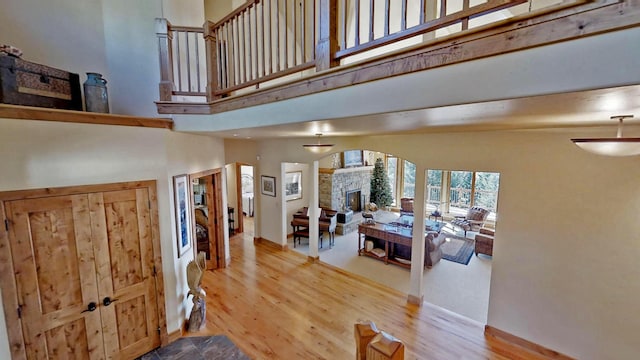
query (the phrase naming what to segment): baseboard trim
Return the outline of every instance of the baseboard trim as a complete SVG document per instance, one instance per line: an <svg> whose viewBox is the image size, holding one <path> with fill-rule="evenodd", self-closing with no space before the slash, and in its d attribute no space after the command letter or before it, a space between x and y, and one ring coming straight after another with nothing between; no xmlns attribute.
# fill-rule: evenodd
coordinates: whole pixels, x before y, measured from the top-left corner
<svg viewBox="0 0 640 360"><path fill-rule="evenodd" d="M529 351L543 356L549 359L568 360L575 360L575 359L563 354L527 340L485 324L485 336L490 336L494 338L525 349Z"/></svg>
<svg viewBox="0 0 640 360"><path fill-rule="evenodd" d="M424 296L420 296L420 297L413 295L409 294L407 298L407 301L408 303L420 306L423 304L424 300Z"/></svg>
<svg viewBox="0 0 640 360"><path fill-rule="evenodd" d="M258 238L254 238L254 245L258 245L259 244L263 246L265 246L281 251L287 251L288 247L287 244L278 244L269 240L259 237Z"/></svg>
<svg viewBox="0 0 640 360"><path fill-rule="evenodd" d="M319 256L307 256L307 261L310 263L319 263L320 259Z"/></svg>
<svg viewBox="0 0 640 360"><path fill-rule="evenodd" d="M171 343L177 340L183 336L183 329L180 329L168 334L168 342L167 344Z"/></svg>

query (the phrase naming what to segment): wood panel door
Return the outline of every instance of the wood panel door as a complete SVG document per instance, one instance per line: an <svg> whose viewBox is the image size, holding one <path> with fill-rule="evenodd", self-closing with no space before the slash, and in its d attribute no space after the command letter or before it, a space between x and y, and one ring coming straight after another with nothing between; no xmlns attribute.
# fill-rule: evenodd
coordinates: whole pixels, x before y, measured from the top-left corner
<svg viewBox="0 0 640 360"><path fill-rule="evenodd" d="M158 319L150 213L150 201L147 189L131 189L126 190L89 194L89 199L93 228L93 245L96 256L98 291L100 300L105 350L108 358L132 359L160 346L160 333L158 325Z"/></svg>
<svg viewBox="0 0 640 360"><path fill-rule="evenodd" d="M40 359L121 359L131 359L160 346L160 333L155 275L149 193L147 188L134 189L9 201L5 202L6 214L11 226L9 241L15 266L17 299L20 304L24 340L27 358Z"/></svg>
<svg viewBox="0 0 640 360"><path fill-rule="evenodd" d="M14 262L18 300L20 305L23 333L27 359L105 359L100 312L96 311L98 302L97 282L91 238L90 212L86 194L36 199L12 201L5 203L7 216L12 225L9 235Z"/></svg>

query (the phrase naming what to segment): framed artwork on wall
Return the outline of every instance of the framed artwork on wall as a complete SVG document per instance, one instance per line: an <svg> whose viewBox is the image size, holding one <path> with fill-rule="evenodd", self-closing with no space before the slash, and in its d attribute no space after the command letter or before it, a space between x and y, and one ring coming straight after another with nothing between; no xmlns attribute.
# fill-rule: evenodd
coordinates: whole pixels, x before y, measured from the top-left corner
<svg viewBox="0 0 640 360"><path fill-rule="evenodd" d="M275 177L262 175L261 178L261 192L262 194L275 197L276 195L276 186Z"/></svg>
<svg viewBox="0 0 640 360"><path fill-rule="evenodd" d="M302 198L302 171L296 171L294 172L287 172L285 176L285 193L286 201L290 201L300 199Z"/></svg>
<svg viewBox="0 0 640 360"><path fill-rule="evenodd" d="M362 166L364 165L363 156L363 151L361 150L348 150L350 151L345 151L341 154L343 154L342 163L344 167L349 167Z"/></svg>
<svg viewBox="0 0 640 360"><path fill-rule="evenodd" d="M189 196L190 192L190 184L187 174L173 176L174 196L174 203L176 218L177 249L178 257L181 257L191 246L191 217L190 200Z"/></svg>

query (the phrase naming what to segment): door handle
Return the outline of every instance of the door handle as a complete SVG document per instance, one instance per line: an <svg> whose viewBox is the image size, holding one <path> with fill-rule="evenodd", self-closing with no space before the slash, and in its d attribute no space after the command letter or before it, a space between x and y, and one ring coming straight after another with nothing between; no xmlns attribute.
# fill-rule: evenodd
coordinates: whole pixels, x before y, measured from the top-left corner
<svg viewBox="0 0 640 360"><path fill-rule="evenodd" d="M105 297L102 302L104 306L108 306L112 303L118 300L119 299L112 299L109 297Z"/></svg>
<svg viewBox="0 0 640 360"><path fill-rule="evenodd" d="M94 302L90 302L87 307L88 308L84 310L80 313L88 312L92 312L96 310L97 308L97 304Z"/></svg>

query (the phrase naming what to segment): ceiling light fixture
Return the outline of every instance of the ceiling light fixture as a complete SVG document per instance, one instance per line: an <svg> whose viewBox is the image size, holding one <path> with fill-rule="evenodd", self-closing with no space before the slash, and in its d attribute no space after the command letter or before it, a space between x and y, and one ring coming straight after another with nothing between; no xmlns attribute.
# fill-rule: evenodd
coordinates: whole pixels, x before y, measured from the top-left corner
<svg viewBox="0 0 640 360"><path fill-rule="evenodd" d="M621 115L619 116L612 116L611 119L618 120L618 125L617 136L614 138L595 138L571 139L572 142L584 150L590 152L601 155L612 156L627 156L640 155L640 138L626 138L622 137L622 132L623 120L633 118L633 115Z"/></svg>
<svg viewBox="0 0 640 360"><path fill-rule="evenodd" d="M334 144L324 144L320 142L320 138L322 135L321 133L317 133L318 140L316 144L304 144L303 147L304 148L308 151L319 154L320 153L324 153L328 152L333 148Z"/></svg>

